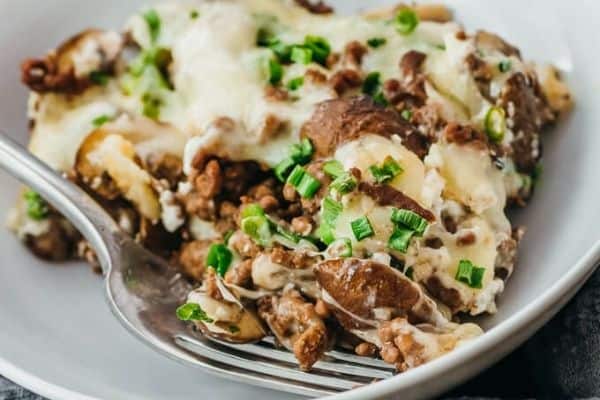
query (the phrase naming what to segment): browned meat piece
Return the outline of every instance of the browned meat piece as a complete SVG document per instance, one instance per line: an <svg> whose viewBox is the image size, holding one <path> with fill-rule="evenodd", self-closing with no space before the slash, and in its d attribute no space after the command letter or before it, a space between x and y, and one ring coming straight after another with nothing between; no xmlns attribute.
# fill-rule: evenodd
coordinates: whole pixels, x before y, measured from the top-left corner
<svg viewBox="0 0 600 400"><path fill-rule="evenodd" d="M225 275L225 282L239 286L245 287L249 284L251 279L252 265L252 259L247 259L243 261L232 265L231 265L227 271Z"/></svg>
<svg viewBox="0 0 600 400"><path fill-rule="evenodd" d="M554 116L544 97L539 91L537 81L520 73L516 73L508 79L499 96L498 104L506 110L508 124L516 135L511 144L512 150L512 157L519 171L529 174L533 173L541 156L541 144L539 138L539 132L542 127L554 120Z"/></svg>
<svg viewBox="0 0 600 400"><path fill-rule="evenodd" d="M444 138L450 143L455 143L463 145L468 144L481 149L486 149L488 145L487 135L480 131L469 125L462 125L455 122L449 122L446 126L443 132Z"/></svg>
<svg viewBox="0 0 600 400"><path fill-rule="evenodd" d="M318 361L328 347L328 334L325 324L315 311L314 306L304 300L302 296L294 289L283 293L280 297L274 296L267 296L260 299L258 303L260 317L267 323L279 341L287 348L293 351L300 364L300 369L309 370L314 363Z"/></svg>
<svg viewBox="0 0 600 400"><path fill-rule="evenodd" d="M423 364L452 350L463 341L470 340L482 334L481 329L476 325L471 323L459 324L450 323L441 329L426 324L415 326L404 318L397 318L391 321L385 322L379 328L378 333L381 343L381 355L384 361L394 364L400 372Z"/></svg>
<svg viewBox="0 0 600 400"><path fill-rule="evenodd" d="M145 165L146 169L151 175L157 179L167 181L171 189L175 189L177 185L182 179L183 175L182 164L182 160L178 157L174 155L166 153L158 154L154 153L147 157Z"/></svg>
<svg viewBox="0 0 600 400"><path fill-rule="evenodd" d="M407 78L411 80L415 79L420 72L422 65L426 58L426 54L415 50L410 50L403 55L400 61L400 68L404 78Z"/></svg>
<svg viewBox="0 0 600 400"><path fill-rule="evenodd" d="M449 288L443 285L443 284L437 276L431 276L425 281L425 285L429 293L435 298L439 300L444 304L449 307L453 314L461 310L464 306L460 293L454 288Z"/></svg>
<svg viewBox="0 0 600 400"><path fill-rule="evenodd" d="M203 171L197 175L193 182L197 193L204 198L211 199L220 193L223 181L221 169L218 160L210 160L205 166Z"/></svg>
<svg viewBox="0 0 600 400"><path fill-rule="evenodd" d="M357 67L361 65L363 57L368 51L367 47L358 41L355 40L350 42L345 46L344 51L344 61Z"/></svg>
<svg viewBox="0 0 600 400"><path fill-rule="evenodd" d="M323 172L323 161L314 161L305 166L307 172L320 181L321 185L319 189L312 198L302 198L301 201L302 208L307 214L314 215L319 211L322 198L328 195L328 187L331 182L331 178ZM289 187L289 184L285 185Z"/></svg>
<svg viewBox="0 0 600 400"><path fill-rule="evenodd" d="M331 86L336 93L341 96L349 90L357 88L361 86L362 80L361 76L356 70L350 69L343 69L338 71L332 75L329 81Z"/></svg>
<svg viewBox="0 0 600 400"><path fill-rule="evenodd" d="M64 261L72 258L75 254L77 241L81 238L79 234L70 224L70 223L60 216L56 215L52 215L48 217L48 230L40 235L36 236L30 235L26 235L24 241L25 245L37 256L43 259L51 261Z"/></svg>
<svg viewBox="0 0 600 400"><path fill-rule="evenodd" d="M205 269L206 269L205 261L209 248L213 242L209 240L195 240L184 244L179 255L179 263L186 274L197 281L202 281Z"/></svg>
<svg viewBox="0 0 600 400"><path fill-rule="evenodd" d="M495 34L486 31L480 30L475 33L475 43L477 48L482 49L497 50L503 53L508 56L515 56L521 58L519 49L518 49L505 41L500 37Z"/></svg>
<svg viewBox="0 0 600 400"><path fill-rule="evenodd" d="M296 4L304 8L310 12L316 14L328 14L333 12L333 8L327 5L324 1L320 0L316 1L306 0L295 0Z"/></svg>
<svg viewBox="0 0 600 400"><path fill-rule="evenodd" d="M67 41L41 59L27 59L21 64L22 81L34 91L42 93L49 92L58 92L76 94L81 92L94 83L90 77L91 72L111 73L115 62L122 49L123 43L122 37L115 33L107 32L91 29L82 32ZM98 59L94 69L87 71L88 67L83 72L77 70L76 57L83 52L89 53L90 42Z"/></svg>
<svg viewBox="0 0 600 400"><path fill-rule="evenodd" d="M265 89L264 95L267 100L273 102L282 102L288 100L289 96L288 92L284 89L270 85L267 85Z"/></svg>
<svg viewBox="0 0 600 400"><path fill-rule="evenodd" d="M506 281L512 273L514 266L516 262L518 246L525 232L525 228L521 226L513 228L512 237L504 240L498 245L497 249L498 253L495 264L495 276Z"/></svg>
<svg viewBox="0 0 600 400"><path fill-rule="evenodd" d="M249 236L245 234L241 231L236 231L230 238L228 243L230 247L238 253L241 257L246 258L254 258L260 253L261 249Z"/></svg>
<svg viewBox="0 0 600 400"><path fill-rule="evenodd" d="M276 263L281 265L287 268L300 269L306 269L311 267L317 262L316 258L310 256L304 252L299 252L285 249L281 248L274 248L271 252L271 260Z"/></svg>
<svg viewBox="0 0 600 400"><path fill-rule="evenodd" d="M384 320L393 318L397 316L408 316L420 321L439 321L441 317L432 300L427 298L418 285L399 272L388 266L371 260L365 260L354 258L330 259L318 264L315 268L316 280L327 295L322 299L330 305L339 322L347 329L364 328L367 323L375 324L376 320ZM334 301L328 299L329 295Z"/></svg>
<svg viewBox="0 0 600 400"><path fill-rule="evenodd" d="M306 80L314 84L322 84L326 82L327 80L327 76L320 71L316 69L312 68L308 68L305 73L304 76Z"/></svg>
<svg viewBox="0 0 600 400"><path fill-rule="evenodd" d="M413 131L413 127L393 110L379 106L368 96L344 98L329 100L318 103L312 117L301 127L301 136L311 139L315 148L315 156L324 157L331 155L340 144L352 140L369 133L389 137L396 134L403 138Z"/></svg>
<svg viewBox="0 0 600 400"><path fill-rule="evenodd" d="M388 185L383 185L373 184L366 182L359 182L359 190L375 200L380 206L391 206L412 211L418 214L429 221L433 221L435 217L430 211L422 207L414 200L399 191Z"/></svg>

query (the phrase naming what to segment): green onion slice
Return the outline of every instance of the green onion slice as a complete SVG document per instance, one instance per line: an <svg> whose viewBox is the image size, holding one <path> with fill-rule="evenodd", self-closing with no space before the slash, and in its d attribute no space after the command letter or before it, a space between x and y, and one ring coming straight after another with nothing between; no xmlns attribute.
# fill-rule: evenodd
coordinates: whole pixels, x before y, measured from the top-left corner
<svg viewBox="0 0 600 400"><path fill-rule="evenodd" d="M305 169L299 165L296 165L290 174L287 179L287 182L297 189L295 190L304 198L312 198L319 189L321 185L320 181L305 171Z"/></svg>
<svg viewBox="0 0 600 400"><path fill-rule="evenodd" d="M394 160L391 156L387 156L384 160L381 166L373 165L369 167L369 171L370 171L374 179L378 183L386 183L390 181L403 172L402 168L397 161Z"/></svg>
<svg viewBox="0 0 600 400"><path fill-rule="evenodd" d="M369 219L365 216L364 216L350 222L351 228L354 235L357 241L360 241L366 238L370 237L374 235L374 231L370 223Z"/></svg>
<svg viewBox="0 0 600 400"><path fill-rule="evenodd" d="M330 53L330 44L325 38L318 36L310 35L305 36L304 47L311 50L311 58L318 63L325 65L328 57Z"/></svg>
<svg viewBox="0 0 600 400"><path fill-rule="evenodd" d="M375 37L367 40L368 47L377 48L383 45L387 42L386 38L380 37Z"/></svg>
<svg viewBox="0 0 600 400"><path fill-rule="evenodd" d="M289 90L294 91L300 88L304 83L304 78L303 76L299 76L299 77L294 78L289 81L288 82L286 86Z"/></svg>
<svg viewBox="0 0 600 400"><path fill-rule="evenodd" d="M405 227L413 231L416 236L422 236L426 229L428 225L428 221L424 218L410 210L393 208L392 213L391 220L397 224L400 224Z"/></svg>
<svg viewBox="0 0 600 400"><path fill-rule="evenodd" d="M108 83L110 76L109 74L103 71L92 71L89 75L90 80L97 85L106 86Z"/></svg>
<svg viewBox="0 0 600 400"><path fill-rule="evenodd" d="M43 219L47 217L49 210L48 206L44 199L36 192L32 190L26 190L23 195L25 202L27 215L32 219L38 221Z"/></svg>
<svg viewBox="0 0 600 400"><path fill-rule="evenodd" d="M388 241L388 246L392 249L399 251L402 253L406 253L411 239L415 232L402 226L396 226L393 232Z"/></svg>
<svg viewBox="0 0 600 400"><path fill-rule="evenodd" d="M194 10L190 11L190 18L193 19L197 19L199 16L199 11L197 10Z"/></svg>
<svg viewBox="0 0 600 400"><path fill-rule="evenodd" d="M243 232L249 236L259 244L263 246L268 245L271 239L271 228L270 223L266 216L262 215L263 216L249 216L241 219L241 228Z"/></svg>
<svg viewBox="0 0 600 400"><path fill-rule="evenodd" d="M208 323L214 322L214 320L208 316L198 303L187 303L177 308L176 314L179 319L183 321L200 321Z"/></svg>
<svg viewBox="0 0 600 400"><path fill-rule="evenodd" d="M283 76L283 68L281 64L277 60L273 59L269 59L268 64L269 78L269 82L274 85L278 84L281 80Z"/></svg>
<svg viewBox="0 0 600 400"><path fill-rule="evenodd" d="M97 117L92 120L92 125L95 127L99 127L103 125L111 120L111 117L108 115L104 114Z"/></svg>
<svg viewBox="0 0 600 400"><path fill-rule="evenodd" d="M462 259L464 260L460 260L455 278L456 280L466 284L470 287L479 289L482 288L483 277L485 273L485 268L480 267L476 266L469 260Z"/></svg>
<svg viewBox="0 0 600 400"><path fill-rule="evenodd" d="M326 174L335 179L341 176L345 173L345 171L342 164L337 160L333 159L333 160L326 161L323 165L323 170Z"/></svg>
<svg viewBox="0 0 600 400"><path fill-rule="evenodd" d="M227 271L233 259L233 255L226 245L222 244L212 244L209 249L206 260L206 265L216 270L219 275L223 277Z"/></svg>
<svg viewBox="0 0 600 400"><path fill-rule="evenodd" d="M413 114L411 110L409 109L405 109L403 110L402 110L401 114L400 114L402 118L408 121L410 121L412 117Z"/></svg>
<svg viewBox="0 0 600 400"><path fill-rule="evenodd" d="M366 76L362 86L362 92L371 96L374 96L377 92L380 86L380 73L376 71L372 71Z"/></svg>
<svg viewBox="0 0 600 400"><path fill-rule="evenodd" d="M255 203L254 203L246 205L243 209L242 208L241 215L242 219L247 217L260 216L265 216L265 213L263 208L259 205Z"/></svg>
<svg viewBox="0 0 600 400"><path fill-rule="evenodd" d="M160 33L161 26L161 22L160 18L158 14L155 9L149 9L143 16L147 24L152 42L156 42L157 39Z"/></svg>
<svg viewBox="0 0 600 400"><path fill-rule="evenodd" d="M307 138L303 138L300 144L295 144L291 146L290 151L290 156L294 162L304 165L310 161L314 152L314 148L311 141Z"/></svg>
<svg viewBox="0 0 600 400"><path fill-rule="evenodd" d="M294 46L291 51L290 57L293 62L301 64L308 64L312 61L313 53L311 49L309 48L298 46Z"/></svg>
<svg viewBox="0 0 600 400"><path fill-rule="evenodd" d="M351 257L353 253L352 244L351 240L348 238L339 238L332 242L327 249L327 253L335 257Z"/></svg>
<svg viewBox="0 0 600 400"><path fill-rule="evenodd" d="M357 186L357 182L353 175L349 173L344 173L335 179L330 185L330 189L335 191L341 195L349 193L353 191Z"/></svg>
<svg viewBox="0 0 600 400"><path fill-rule="evenodd" d="M329 245L335 241L335 238L334 229L331 225L324 223L319 226L319 227L316 233L320 240L327 245Z"/></svg>
<svg viewBox="0 0 600 400"><path fill-rule="evenodd" d="M495 106L492 106L488 111L485 116L484 125L485 131L489 138L494 142L498 143L503 140L506 129L506 123L505 112L503 108Z"/></svg>
<svg viewBox="0 0 600 400"><path fill-rule="evenodd" d="M499 61L498 67L499 71L503 73L510 71L510 70L512 67L512 65L511 60L507 59L500 62Z"/></svg>
<svg viewBox="0 0 600 400"><path fill-rule="evenodd" d="M399 11L396 17L395 24L396 22L396 29L400 34L405 35L409 35L415 30L419 23L419 19L415 11L409 8L404 8Z"/></svg>
<svg viewBox="0 0 600 400"><path fill-rule="evenodd" d="M274 169L274 173L280 182L285 182L288 176L296 164L294 160L290 158L286 158L277 164Z"/></svg>
<svg viewBox="0 0 600 400"><path fill-rule="evenodd" d="M330 225L335 226L337 219L343 210L343 207L341 203L334 200L329 197L325 197L322 202L321 211L322 209L322 218L325 223Z"/></svg>

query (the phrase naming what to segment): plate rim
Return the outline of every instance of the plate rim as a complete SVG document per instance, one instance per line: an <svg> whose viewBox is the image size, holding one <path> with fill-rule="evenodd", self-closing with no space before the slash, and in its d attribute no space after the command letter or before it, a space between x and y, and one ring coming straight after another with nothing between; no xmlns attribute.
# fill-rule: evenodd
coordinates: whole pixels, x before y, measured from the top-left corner
<svg viewBox="0 0 600 400"><path fill-rule="evenodd" d="M370 398L386 396L421 383L450 370L457 365L462 365L483 353L488 355L479 368L472 368L449 385L445 385L448 389L457 385L496 361L496 356L500 356L511 351L531 336L546 322L551 318L571 299L597 268L600 261L600 238L582 255L562 278L558 280L539 297L503 322L486 332L481 336L448 354L424 365L391 378L360 388L326 397L323 399L334 400L363 400L367 394ZM52 400L70 399L79 400L106 400L99 397L93 397L50 382L17 366L0 356L0 374L9 380L37 394ZM510 335L522 330L526 333L517 340L502 344ZM525 326L539 320L538 326L526 329ZM429 389L433 393L438 389ZM420 397L426 394L422 392Z"/></svg>

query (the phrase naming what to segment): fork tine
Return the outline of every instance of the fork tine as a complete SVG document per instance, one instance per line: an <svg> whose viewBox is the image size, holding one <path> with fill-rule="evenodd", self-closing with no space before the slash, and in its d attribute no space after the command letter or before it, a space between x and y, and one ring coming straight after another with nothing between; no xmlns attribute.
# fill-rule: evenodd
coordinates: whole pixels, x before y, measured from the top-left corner
<svg viewBox="0 0 600 400"><path fill-rule="evenodd" d="M265 360L261 357L255 355L252 359L243 356L248 354L236 350L238 346L227 347L226 351L219 348L222 347L219 343L201 340L187 336L178 335L175 338L176 343L186 349L223 364L249 370L273 377L283 378L305 384L310 383L330 390L339 391L347 390L370 383L373 379L349 375L349 376L335 372L331 374L319 373L317 371L310 373L298 370L296 366L273 360Z"/></svg>
<svg viewBox="0 0 600 400"><path fill-rule="evenodd" d="M332 361L321 360L314 364L312 371L317 370L330 373L334 372L342 374L374 379L384 379L393 376L393 373L389 371L382 371L376 368L359 366L346 363L341 363ZM293 364L297 366L298 362L294 355L287 351L283 351L272 347L268 347L258 344L232 344L216 340L212 338L207 338L224 346L266 358ZM271 343L265 341L264 344L273 344L272 340Z"/></svg>

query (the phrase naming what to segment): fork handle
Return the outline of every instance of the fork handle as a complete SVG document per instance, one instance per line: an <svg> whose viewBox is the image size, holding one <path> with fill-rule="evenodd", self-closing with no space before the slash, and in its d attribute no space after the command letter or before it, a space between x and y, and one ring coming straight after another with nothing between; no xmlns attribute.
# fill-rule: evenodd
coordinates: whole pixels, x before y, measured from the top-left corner
<svg viewBox="0 0 600 400"><path fill-rule="evenodd" d="M108 273L110 245L116 243L115 239L121 232L118 226L105 210L77 185L64 178L5 134L0 131L0 167L29 187L37 192L69 220L90 243L93 248L95 249L104 273Z"/></svg>

